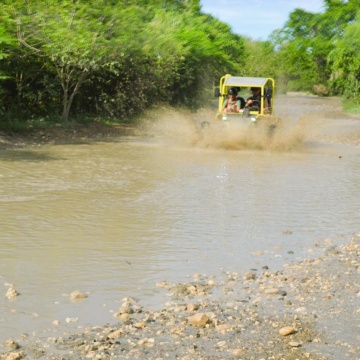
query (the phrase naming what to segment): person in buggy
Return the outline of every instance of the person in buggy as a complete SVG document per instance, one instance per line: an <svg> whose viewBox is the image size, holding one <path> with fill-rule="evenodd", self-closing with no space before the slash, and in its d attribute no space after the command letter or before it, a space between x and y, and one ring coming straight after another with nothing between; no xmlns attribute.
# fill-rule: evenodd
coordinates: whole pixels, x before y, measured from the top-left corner
<svg viewBox="0 0 360 360"><path fill-rule="evenodd" d="M228 98L224 102L223 108L223 112L228 113L237 113L242 109L244 108L245 104L245 100L241 97L238 96L238 89L234 87L233 87L228 90Z"/></svg>
<svg viewBox="0 0 360 360"><path fill-rule="evenodd" d="M253 111L258 111L260 110L261 102L261 88L255 87L251 87L252 96L249 97L246 102L244 108ZM264 108L265 112L267 112L269 108L269 103L267 97L264 97Z"/></svg>

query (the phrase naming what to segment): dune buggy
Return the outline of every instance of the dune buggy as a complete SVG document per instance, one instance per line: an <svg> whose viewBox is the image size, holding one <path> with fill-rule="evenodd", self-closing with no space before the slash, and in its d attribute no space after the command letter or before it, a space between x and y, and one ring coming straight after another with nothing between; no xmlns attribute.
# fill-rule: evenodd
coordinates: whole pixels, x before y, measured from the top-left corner
<svg viewBox="0 0 360 360"><path fill-rule="evenodd" d="M276 121L274 117L274 98L275 82L272 78L252 77L243 77L226 74L225 76L221 77L219 87L215 88L215 96L218 97L218 112L216 116L217 120L233 122L246 125L255 124L266 121L269 126L273 127L276 125ZM228 97L229 89L231 94L236 88L237 98L242 100L240 101L241 106L234 112L226 112L224 105ZM247 99L250 95L250 89L257 90L258 95L257 100L253 100L251 106L244 107Z"/></svg>

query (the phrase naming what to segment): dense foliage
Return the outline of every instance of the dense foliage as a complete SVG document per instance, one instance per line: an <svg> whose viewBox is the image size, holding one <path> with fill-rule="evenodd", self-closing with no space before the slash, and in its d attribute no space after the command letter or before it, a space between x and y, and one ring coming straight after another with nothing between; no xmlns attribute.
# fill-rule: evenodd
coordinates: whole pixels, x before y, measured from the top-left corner
<svg viewBox="0 0 360 360"><path fill-rule="evenodd" d="M125 121L148 108L160 103L183 106L195 109L212 97L212 88L225 73L253 76L267 76L275 78L280 91L297 90L310 91L322 95L341 95L360 104L360 0L324 0L323 12L313 13L300 9L294 10L283 28L275 31L268 41L257 41L234 34L229 26L210 15L203 13L199 0L1 0L0 12L0 120L13 119L24 120L44 118L66 121L70 118L99 117Z"/></svg>
<svg viewBox="0 0 360 360"><path fill-rule="evenodd" d="M151 106L160 102L196 108L210 94L202 89L211 89L214 80L227 71L237 72L241 64L244 45L241 37L232 33L229 26L210 16L202 13L199 0L87 0L29 1L17 0L3 0L0 9L1 24L0 33L1 98L0 107L1 114L23 119L57 114L65 122L71 117L89 115L125 120Z"/></svg>
<svg viewBox="0 0 360 360"><path fill-rule="evenodd" d="M290 14L289 19L283 28L273 33L271 39L275 51L273 55L282 66L276 73L276 77L283 81L279 82L288 90L302 90L311 91L321 95L343 95L356 101L360 101L360 58L359 54L360 42L360 0L324 0L324 10L320 13L311 13L298 8Z"/></svg>

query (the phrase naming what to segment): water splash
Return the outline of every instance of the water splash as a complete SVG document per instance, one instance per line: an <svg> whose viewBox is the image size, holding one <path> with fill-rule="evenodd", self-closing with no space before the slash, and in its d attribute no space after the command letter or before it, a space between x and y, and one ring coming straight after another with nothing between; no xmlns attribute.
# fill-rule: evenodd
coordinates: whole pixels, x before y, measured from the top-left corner
<svg viewBox="0 0 360 360"><path fill-rule="evenodd" d="M234 122L225 122L215 120L214 111L205 109L194 114L186 110L176 110L167 108L163 108L148 113L145 120L143 129L145 134L153 137L159 142L177 146L185 146L203 148L215 148L231 150L253 149L277 151L287 151L299 146L304 142L307 129L309 124L305 123L291 124L291 121L280 121L281 125L276 126L275 131L270 131L268 126L265 122L254 125L245 125ZM205 127L201 126L206 123Z"/></svg>

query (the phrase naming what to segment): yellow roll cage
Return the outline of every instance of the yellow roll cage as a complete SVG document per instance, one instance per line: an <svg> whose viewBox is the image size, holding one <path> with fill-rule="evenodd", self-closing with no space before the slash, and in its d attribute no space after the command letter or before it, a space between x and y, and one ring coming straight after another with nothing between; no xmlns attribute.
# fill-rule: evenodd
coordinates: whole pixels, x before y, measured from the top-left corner
<svg viewBox="0 0 360 360"><path fill-rule="evenodd" d="M259 111L250 111L250 115L261 116L272 116L273 114L274 103L275 83L274 79L270 78L254 77L246 77L234 76L227 74L220 78L219 90L218 97L219 95L218 112L222 113L223 109L223 105L226 98L227 98L228 90L233 87L240 89L239 96L242 96L241 89L249 89L252 87L256 87L261 89L261 100L260 107ZM264 108L265 96L268 100L270 106L266 109Z"/></svg>

